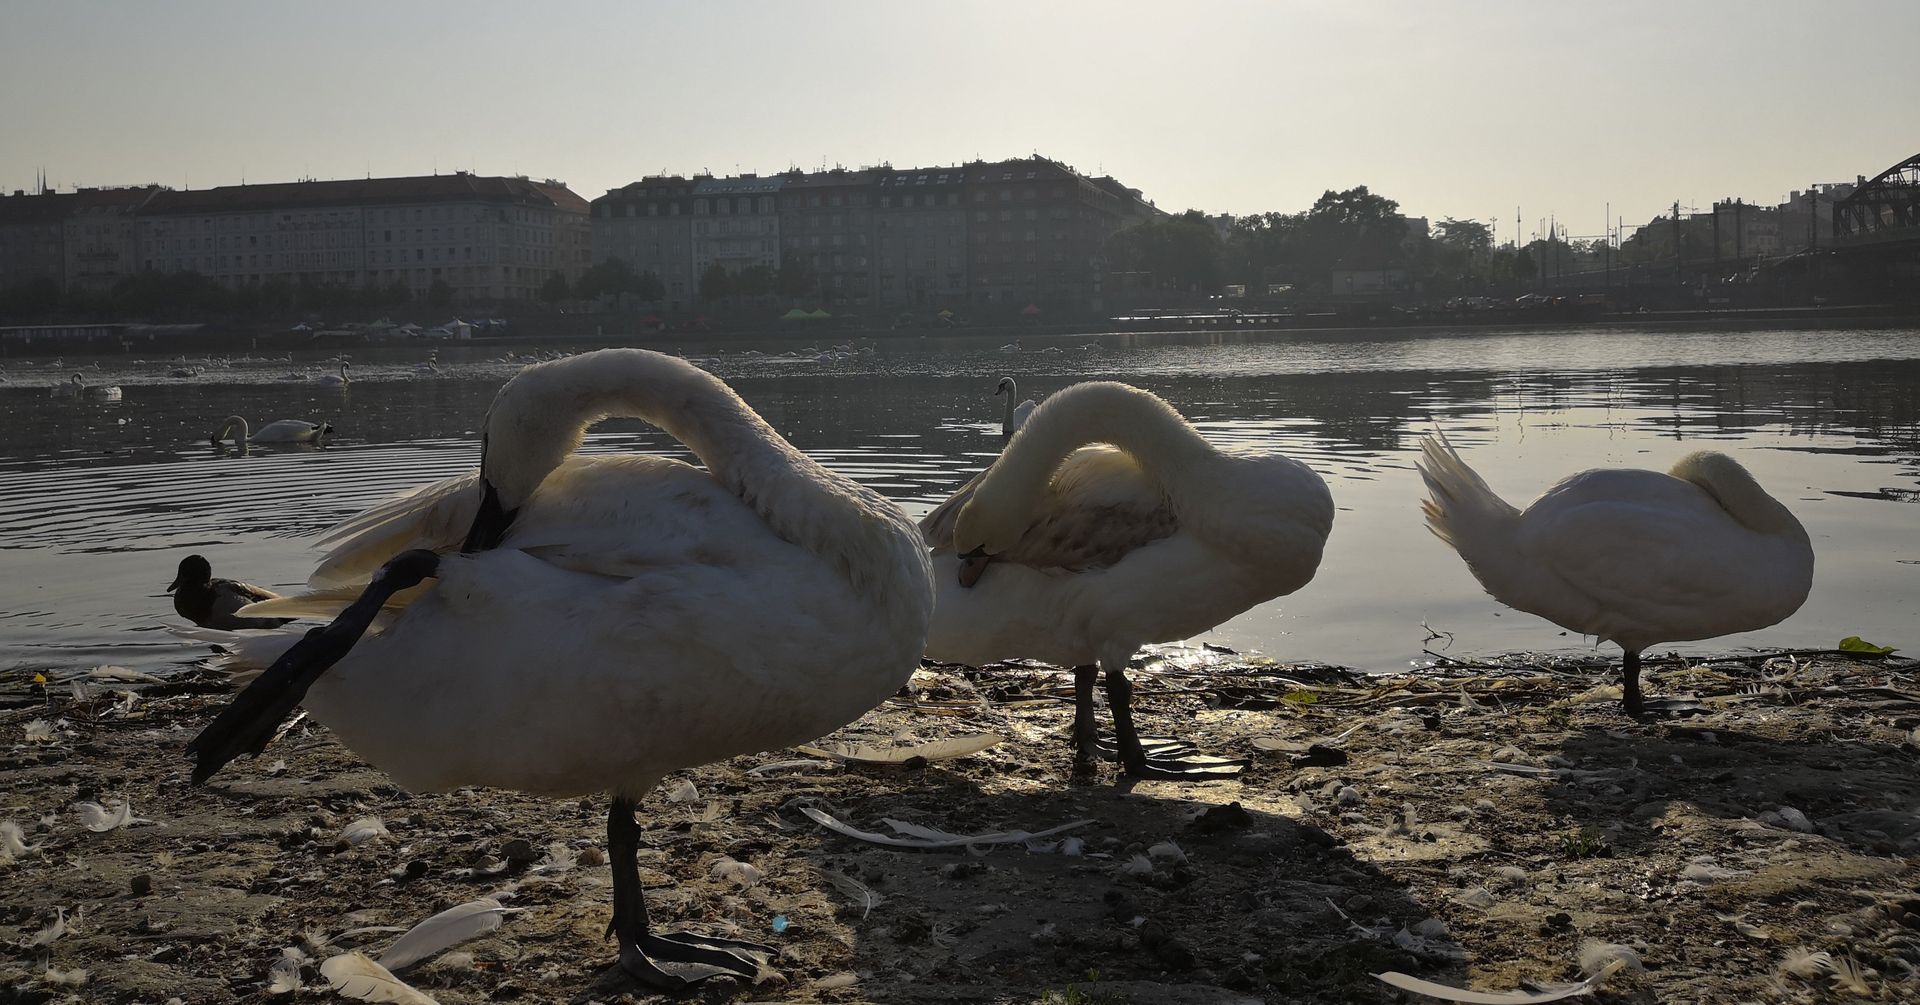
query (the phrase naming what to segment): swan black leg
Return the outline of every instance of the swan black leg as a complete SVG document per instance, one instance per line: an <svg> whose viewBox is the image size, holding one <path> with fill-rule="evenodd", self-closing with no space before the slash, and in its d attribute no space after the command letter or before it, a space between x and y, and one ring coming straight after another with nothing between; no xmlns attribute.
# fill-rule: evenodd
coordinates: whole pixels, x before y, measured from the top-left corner
<svg viewBox="0 0 1920 1005"><path fill-rule="evenodd" d="M1077 775L1089 773L1098 766L1101 758L1094 700L1094 691L1099 669L1095 664L1074 667L1075 683L1075 716L1073 726L1074 752L1073 773Z"/></svg>
<svg viewBox="0 0 1920 1005"><path fill-rule="evenodd" d="M1200 754L1189 744L1179 740L1162 740L1142 741L1133 722L1131 706L1132 686L1120 665L1105 669L1106 689L1110 708L1115 721L1116 755L1121 764L1123 775L1130 778L1187 781L1199 781L1231 778L1241 774L1248 762L1244 760L1223 758Z"/></svg>
<svg viewBox="0 0 1920 1005"><path fill-rule="evenodd" d="M361 596L327 626L314 628L241 692L187 747L188 755L196 758L191 780L199 785L239 754L261 754L287 715L297 706L314 682L353 648L390 596L437 574L439 557L431 551L413 550L394 557L377 571Z"/></svg>
<svg viewBox="0 0 1920 1005"><path fill-rule="evenodd" d="M1640 654L1636 651L1624 651L1622 670L1622 681L1623 703L1628 715L1637 719L1643 717L1645 713L1639 682L1640 664Z"/></svg>
<svg viewBox="0 0 1920 1005"><path fill-rule="evenodd" d="M607 823L609 862L612 874L614 907L607 933L618 937L621 969L646 985L665 990L677 990L713 977L730 976L750 982L757 981L763 963L777 953L775 948L743 941L678 933L651 933L638 871L637 854L640 829L634 818L635 802L626 798L615 798L610 808Z"/></svg>

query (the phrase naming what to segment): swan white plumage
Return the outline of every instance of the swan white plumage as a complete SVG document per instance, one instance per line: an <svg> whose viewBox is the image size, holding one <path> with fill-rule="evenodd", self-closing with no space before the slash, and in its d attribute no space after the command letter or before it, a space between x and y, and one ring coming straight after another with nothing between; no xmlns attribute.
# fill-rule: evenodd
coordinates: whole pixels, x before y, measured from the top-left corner
<svg viewBox="0 0 1920 1005"><path fill-rule="evenodd" d="M1017 382L1011 376L1000 378L994 396L1005 395L1005 407L1001 429L1003 443L1008 440L1023 426L1037 406L1035 400L1027 399L1015 405L1018 392Z"/></svg>
<svg viewBox="0 0 1920 1005"><path fill-rule="evenodd" d="M108 401L119 400L123 397L123 390L119 385L96 384L87 384L81 374L73 373L67 383L55 386L53 392L56 397L85 397Z"/></svg>
<svg viewBox="0 0 1920 1005"><path fill-rule="evenodd" d="M1507 606L1542 617L1568 630L1614 642L1623 648L1622 693L1627 712L1638 717L1643 711L1638 678L1640 653L1649 646L1761 629L1782 621L1801 607L1811 588L1814 557L1808 533L1793 514L1764 490L1744 467L1726 454L1703 450L1679 459L1668 472L1634 469L1592 469L1566 477L1521 512L1501 499L1442 436L1423 438L1418 466L1430 496L1422 505L1429 529L1463 558L1486 592Z"/></svg>
<svg viewBox="0 0 1920 1005"><path fill-rule="evenodd" d="M649 934L637 873L635 803L669 771L815 738L862 714L896 691L916 669L932 607L929 562L912 522L885 498L821 466L787 443L724 383L679 359L639 349L610 349L526 368L504 386L489 410L481 472L429 486L348 521L318 581L361 580L367 588L333 623L287 649L192 745L198 780L238 753L261 750L280 718L301 701L349 747L414 791L483 784L561 797L611 790L608 829L621 964L642 981L674 987L699 977L661 968L691 961L750 978L765 947L704 937ZM571 456L590 424L608 416L642 417L682 441L707 467L636 454ZM270 615L270 608L341 610L338 598L322 593L243 612ZM384 606L382 631L359 638ZM370 580L349 570L381 563Z"/></svg>
<svg viewBox="0 0 1920 1005"><path fill-rule="evenodd" d="M238 415L227 416L211 436L212 444L219 447L231 432L238 446L249 442L267 444L311 444L322 445L335 432L330 423L316 423L303 420L283 419L268 423L257 430L250 431L247 419Z"/></svg>
<svg viewBox="0 0 1920 1005"><path fill-rule="evenodd" d="M1122 768L1135 777L1189 777L1213 774L1181 758L1149 760L1131 721L1127 661L1141 645L1189 638L1261 603L1298 590L1313 578L1333 523L1335 506L1324 480L1304 464L1277 453L1230 451L1213 446L1167 403L1147 391L1111 381L1069 386L1040 404L993 465L922 520L921 529L934 553L936 607L926 652L937 659L976 665L1024 656L1076 668L1075 766L1091 766L1098 754L1092 703L1095 677L1103 667Z"/></svg>
<svg viewBox="0 0 1920 1005"><path fill-rule="evenodd" d="M349 372L351 363L343 359L339 365L338 374L321 374L314 378L315 383L325 386L336 386L343 387L351 383Z"/></svg>

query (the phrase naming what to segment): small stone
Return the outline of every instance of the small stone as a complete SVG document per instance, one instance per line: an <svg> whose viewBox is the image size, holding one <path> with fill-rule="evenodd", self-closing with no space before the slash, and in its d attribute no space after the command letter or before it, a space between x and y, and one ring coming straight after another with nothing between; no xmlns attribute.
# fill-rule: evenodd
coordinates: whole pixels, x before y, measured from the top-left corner
<svg viewBox="0 0 1920 1005"><path fill-rule="evenodd" d="M1216 805L1208 808L1190 824L1191 828L1202 833L1214 833L1225 830L1246 828L1252 824L1252 818L1239 801L1235 801L1225 805Z"/></svg>
<svg viewBox="0 0 1920 1005"><path fill-rule="evenodd" d="M607 864L605 854L598 846L589 846L581 851L577 857L578 864L584 867L595 867Z"/></svg>
<svg viewBox="0 0 1920 1005"><path fill-rule="evenodd" d="M516 838L508 841L501 848L500 855L510 864L516 866L523 866L532 864L538 857L538 853L529 840Z"/></svg>
<svg viewBox="0 0 1920 1005"><path fill-rule="evenodd" d="M1329 745L1316 743L1310 745L1305 753L1294 756L1290 763L1295 768L1322 767L1331 767L1344 765L1349 762L1349 755L1343 750Z"/></svg>
<svg viewBox="0 0 1920 1005"><path fill-rule="evenodd" d="M149 895L152 891L152 878L150 874L142 873L132 877L130 884L132 895L136 897L143 897Z"/></svg>

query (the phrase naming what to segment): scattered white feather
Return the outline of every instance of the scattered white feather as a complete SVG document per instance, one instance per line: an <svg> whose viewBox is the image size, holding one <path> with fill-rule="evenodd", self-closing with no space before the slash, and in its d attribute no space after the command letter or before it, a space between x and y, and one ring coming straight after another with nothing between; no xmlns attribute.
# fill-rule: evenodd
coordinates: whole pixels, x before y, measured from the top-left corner
<svg viewBox="0 0 1920 1005"><path fill-rule="evenodd" d="M1737 931L1744 936L1760 940L1768 940L1772 938L1771 933L1746 921L1743 915L1716 914L1716 918L1731 925Z"/></svg>
<svg viewBox="0 0 1920 1005"><path fill-rule="evenodd" d="M305 985L301 972L301 965L307 961L306 954L297 948L289 947L269 966L267 993L276 995L294 992L302 989Z"/></svg>
<svg viewBox="0 0 1920 1005"><path fill-rule="evenodd" d="M1120 865L1115 871L1117 875L1147 875L1153 873L1153 863L1146 855L1135 854L1128 861Z"/></svg>
<svg viewBox="0 0 1920 1005"><path fill-rule="evenodd" d="M858 975L851 972L842 972L817 979L809 983L808 988L815 990L832 990L850 987L858 983Z"/></svg>
<svg viewBox="0 0 1920 1005"><path fill-rule="evenodd" d="M352 846L358 846L381 837L389 836L390 833L379 817L363 817L348 824L342 831L342 837Z"/></svg>
<svg viewBox="0 0 1920 1005"><path fill-rule="evenodd" d="M1591 975L1600 973L1616 962L1627 969L1642 972L1645 968L1642 959L1635 950L1625 945L1609 943L1596 939L1585 939L1578 948L1577 958L1581 971Z"/></svg>
<svg viewBox="0 0 1920 1005"><path fill-rule="evenodd" d="M495 898L482 898L442 911L421 922L405 933L380 957L379 964L392 971L400 970L458 944L499 929L505 914L513 913L520 909L506 908Z"/></svg>
<svg viewBox="0 0 1920 1005"><path fill-rule="evenodd" d="M44 743L53 741L55 737L54 725L46 719L35 719L26 723L23 728L25 742L32 743Z"/></svg>
<svg viewBox="0 0 1920 1005"><path fill-rule="evenodd" d="M548 845L546 858L529 870L534 874L551 874L571 871L578 863L578 855L563 842L553 842Z"/></svg>
<svg viewBox="0 0 1920 1005"><path fill-rule="evenodd" d="M817 759L794 759L766 763L747 770L747 775L757 777L792 771L815 771L831 769L835 766L834 762Z"/></svg>
<svg viewBox="0 0 1920 1005"><path fill-rule="evenodd" d="M470 952L461 951L445 953L436 960L434 965L437 969L460 970L471 969L474 965L476 957Z"/></svg>
<svg viewBox="0 0 1920 1005"><path fill-rule="evenodd" d="M32 950L47 946L66 934L68 930L64 907L56 907L56 918L33 936L20 944L21 948Z"/></svg>
<svg viewBox="0 0 1920 1005"><path fill-rule="evenodd" d="M764 876L763 871L747 863L740 862L728 857L723 857L712 865L709 871L709 879L730 881L745 889L756 885Z"/></svg>
<svg viewBox="0 0 1920 1005"><path fill-rule="evenodd" d="M12 820L0 821L0 865L11 863L20 857L37 850L37 846L30 846L25 843L23 829Z"/></svg>
<svg viewBox="0 0 1920 1005"><path fill-rule="evenodd" d="M137 823L151 823L147 819L134 816L130 800L118 802L111 811L96 802L85 801L74 804L74 809L80 817L82 825L89 831L99 833L107 832Z"/></svg>
<svg viewBox="0 0 1920 1005"><path fill-rule="evenodd" d="M861 916L863 920L870 915L872 909L884 902L884 898L869 887L846 874L830 870L822 870L822 877L851 900L857 906L861 908Z"/></svg>
<svg viewBox="0 0 1920 1005"><path fill-rule="evenodd" d="M1855 994L1863 996L1870 996L1874 993L1864 978L1868 971L1852 957L1844 956L1831 957L1829 967L1833 981L1842 988Z"/></svg>
<svg viewBox="0 0 1920 1005"><path fill-rule="evenodd" d="M49 966L42 976L42 980L47 984L59 987L82 987L88 982L90 975L89 971L79 968L66 971L60 971Z"/></svg>
<svg viewBox="0 0 1920 1005"><path fill-rule="evenodd" d="M980 733L901 746L883 746L871 744L841 743L800 746L793 749L813 757L832 758L862 763L897 764L915 758L933 761L953 759L979 752L1004 741L1005 736L995 733Z"/></svg>
<svg viewBox="0 0 1920 1005"><path fill-rule="evenodd" d="M1078 837L1068 837L1060 844L1060 854L1071 857L1084 855L1085 841Z"/></svg>
<svg viewBox="0 0 1920 1005"><path fill-rule="evenodd" d="M270 776L274 776L282 773L288 770L288 763L283 759L277 759L264 770L264 773Z"/></svg>
<svg viewBox="0 0 1920 1005"><path fill-rule="evenodd" d="M344 996L377 1003L398 1003L402 1005L439 1005L434 999L401 981L386 969L360 952L351 952L329 958L320 965L320 972L334 991Z"/></svg>
<svg viewBox="0 0 1920 1005"><path fill-rule="evenodd" d="M683 779L670 790L667 796L669 802L676 803L690 803L698 800L700 796L698 789L690 779Z"/></svg>
<svg viewBox="0 0 1920 1005"><path fill-rule="evenodd" d="M1805 979L1811 979L1832 969L1833 960L1829 952L1815 952L1803 947L1796 947L1787 951L1779 967L1780 972Z"/></svg>
<svg viewBox="0 0 1920 1005"><path fill-rule="evenodd" d="M891 819L884 821L901 836L886 835L857 829L815 807L800 807L801 812L820 825L857 840L895 847L924 849L955 848L971 845L1024 843L1031 839L1050 836L1094 823L1092 819L1078 820L1039 832L1013 831L968 835L958 835Z"/></svg>

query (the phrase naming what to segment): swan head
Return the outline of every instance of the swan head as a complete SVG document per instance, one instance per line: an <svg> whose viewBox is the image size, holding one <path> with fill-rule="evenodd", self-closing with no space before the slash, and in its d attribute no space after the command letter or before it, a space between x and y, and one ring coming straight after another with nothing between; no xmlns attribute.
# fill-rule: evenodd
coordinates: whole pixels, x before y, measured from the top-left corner
<svg viewBox="0 0 1920 1005"><path fill-rule="evenodd" d="M997 396L1004 394L1010 395L1016 392L1016 385L1014 379L1010 377L1003 377L999 379L994 395Z"/></svg>
<svg viewBox="0 0 1920 1005"><path fill-rule="evenodd" d="M180 589L210 582L212 577L210 563L202 556L195 554L182 559L178 566L176 577L165 590L170 593Z"/></svg>

